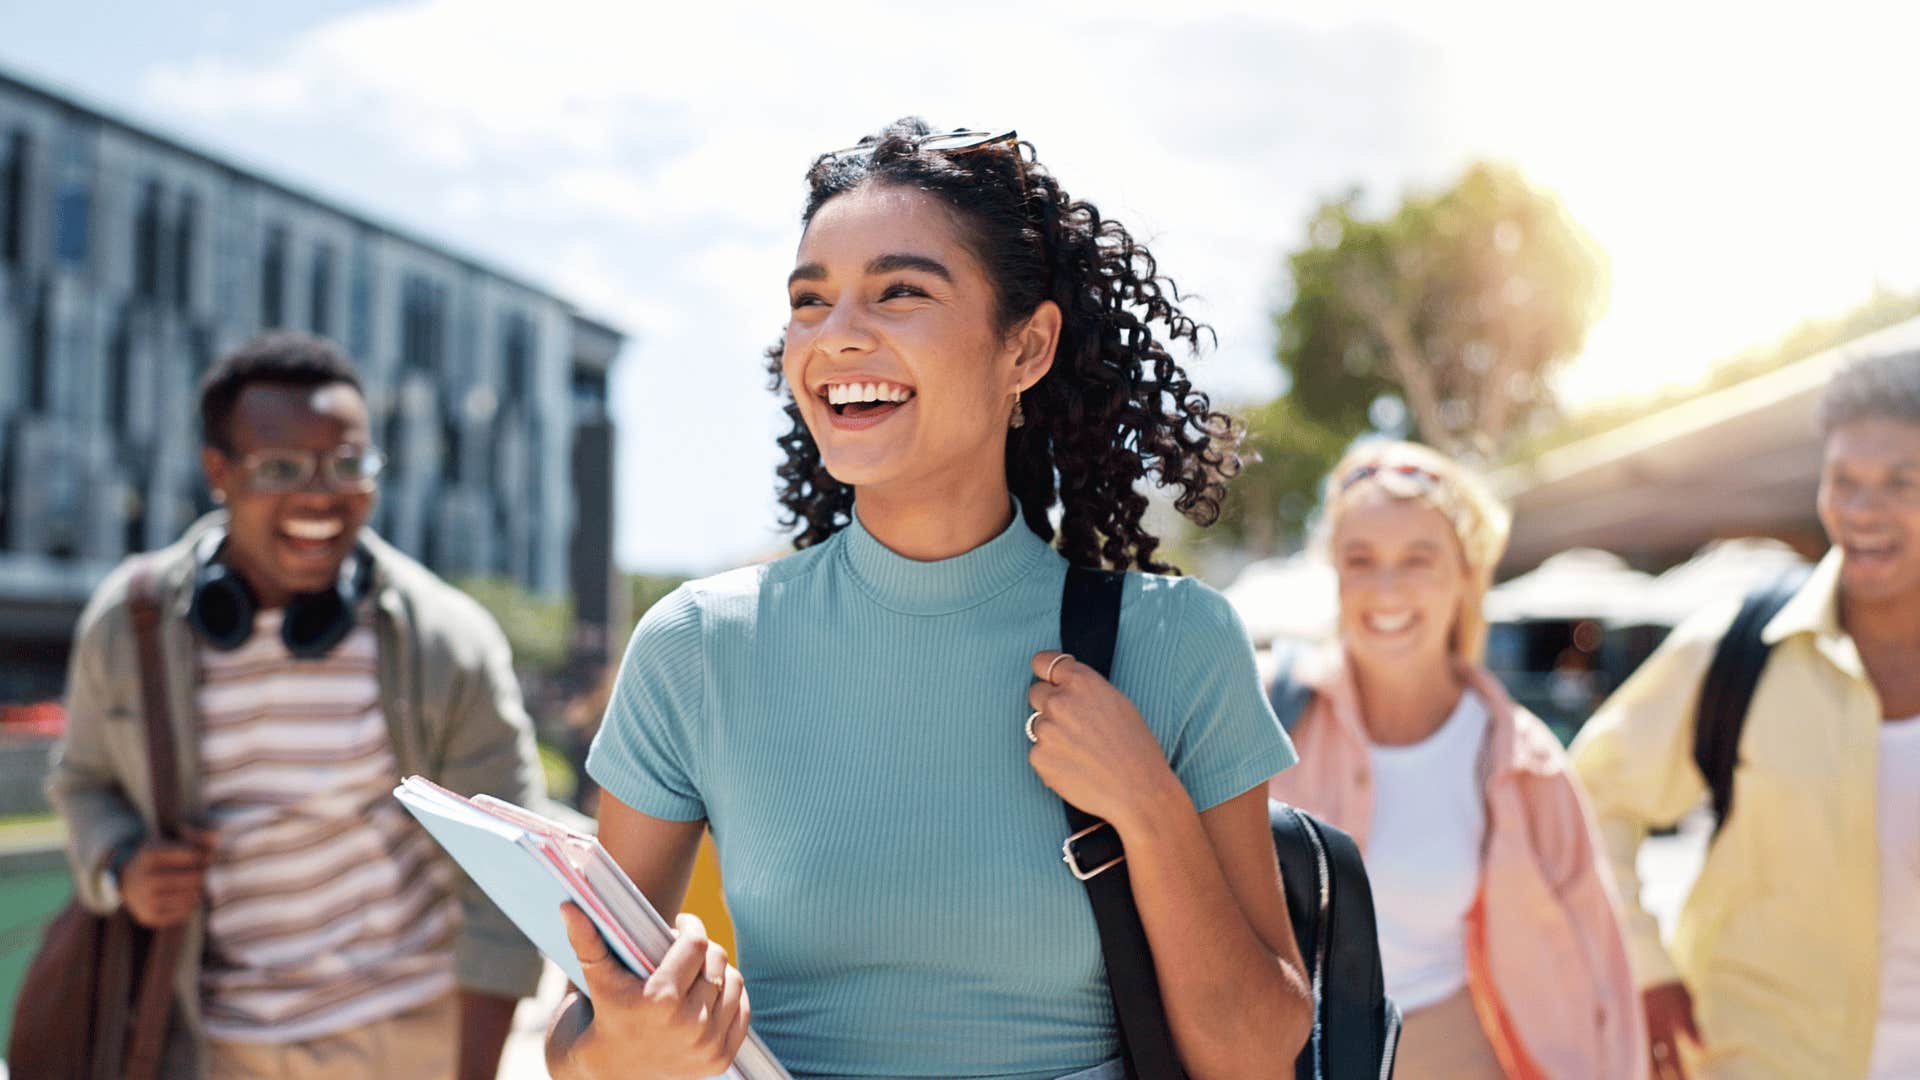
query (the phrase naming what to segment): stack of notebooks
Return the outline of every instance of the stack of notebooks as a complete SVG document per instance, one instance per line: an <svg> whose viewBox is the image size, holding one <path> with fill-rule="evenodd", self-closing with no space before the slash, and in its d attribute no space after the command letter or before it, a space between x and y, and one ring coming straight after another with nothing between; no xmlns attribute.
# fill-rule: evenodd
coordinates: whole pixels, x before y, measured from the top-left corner
<svg viewBox="0 0 1920 1080"><path fill-rule="evenodd" d="M414 775L395 788L395 795L468 875L548 958L560 966L584 995L588 989L559 910L563 902L572 901L593 920L614 955L642 979L651 974L675 937L655 908L592 836L581 834L516 805L483 795L469 799ZM750 1033L726 1076L732 1080L791 1080L758 1036Z"/></svg>

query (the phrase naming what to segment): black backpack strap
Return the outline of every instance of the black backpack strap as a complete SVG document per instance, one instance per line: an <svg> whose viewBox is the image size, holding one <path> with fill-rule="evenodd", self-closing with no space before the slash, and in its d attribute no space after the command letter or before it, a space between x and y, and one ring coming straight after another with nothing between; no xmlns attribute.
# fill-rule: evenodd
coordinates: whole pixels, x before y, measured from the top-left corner
<svg viewBox="0 0 1920 1080"><path fill-rule="evenodd" d="M1291 736L1313 698L1314 690L1293 675L1295 666L1310 650L1299 642L1275 642L1271 647L1274 663L1275 675L1268 692L1269 702L1284 730Z"/></svg>
<svg viewBox="0 0 1920 1080"><path fill-rule="evenodd" d="M1067 864L1086 886L1101 941L1129 1080L1180 1080L1184 1077L1167 1022L1147 937L1135 904L1118 832L1103 821L1063 801L1070 835L1063 846ZM1111 677L1125 574L1070 566L1063 589L1060 630L1063 649L1104 676Z"/></svg>
<svg viewBox="0 0 1920 1080"><path fill-rule="evenodd" d="M1293 931L1307 969L1313 993L1314 1021L1309 1041L1296 1061L1295 1076L1300 1080L1340 1076L1390 1076L1400 1022L1398 1010L1386 996L1378 946L1376 918L1368 876L1357 844L1345 833L1285 803L1269 801L1270 824Z"/></svg>
<svg viewBox="0 0 1920 1080"><path fill-rule="evenodd" d="M1371 1076L1390 1076L1400 1016L1386 993L1378 946L1376 915L1369 880L1358 845L1347 833L1305 814L1307 828L1318 837L1327 855L1330 897L1328 962L1323 978L1324 1019L1321 1040L1331 1076L1334 1062L1347 1069L1347 1063L1367 1063Z"/></svg>
<svg viewBox="0 0 1920 1080"><path fill-rule="evenodd" d="M1694 761L1709 790L1716 835L1732 810L1734 777L1739 760L1739 746L1751 701L1772 649L1761 637L1765 628L1803 586L1811 570L1802 567L1749 594L1716 648L1702 683L1696 708L1693 750Z"/></svg>

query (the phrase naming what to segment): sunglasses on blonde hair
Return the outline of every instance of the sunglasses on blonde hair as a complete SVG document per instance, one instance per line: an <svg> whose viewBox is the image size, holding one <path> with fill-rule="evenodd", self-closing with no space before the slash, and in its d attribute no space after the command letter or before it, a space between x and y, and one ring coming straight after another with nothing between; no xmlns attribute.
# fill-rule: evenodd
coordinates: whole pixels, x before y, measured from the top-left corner
<svg viewBox="0 0 1920 1080"><path fill-rule="evenodd" d="M1424 489L1432 490L1442 483L1441 477L1430 470L1408 463L1390 465L1375 462L1371 462L1354 467L1339 480L1339 492L1344 493L1363 480L1382 475L1403 478L1414 482Z"/></svg>

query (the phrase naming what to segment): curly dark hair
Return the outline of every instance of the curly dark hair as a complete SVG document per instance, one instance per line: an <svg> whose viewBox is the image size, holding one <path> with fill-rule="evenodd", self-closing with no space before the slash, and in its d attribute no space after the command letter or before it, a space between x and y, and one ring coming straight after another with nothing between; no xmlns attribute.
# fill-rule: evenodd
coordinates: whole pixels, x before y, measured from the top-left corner
<svg viewBox="0 0 1920 1080"><path fill-rule="evenodd" d="M294 331L275 330L251 338L220 358L208 371L200 384L199 403L203 444L230 456L233 451L229 428L230 417L242 392L249 384L262 383L307 388L343 382L364 396L364 388L353 364L337 344L326 338Z"/></svg>
<svg viewBox="0 0 1920 1080"><path fill-rule="evenodd" d="M1175 508L1203 527L1218 519L1226 482L1240 470L1239 425L1194 387L1150 327L1159 322L1168 341L1184 341L1192 353L1212 330L1179 310L1180 293L1143 244L1090 203L1070 198L1025 141L1008 140L954 152L921 148L931 129L919 118L905 118L860 142L871 152L822 154L810 167L803 226L831 199L867 183L922 191L944 203L961 225L962 238L995 289L995 320L1006 335L1049 298L1064 315L1052 370L1021 396L1025 425L1007 431L1006 476L1028 526L1046 541L1056 540L1049 513L1056 499L1063 504L1058 549L1074 564L1163 572L1175 569L1153 558L1160 540L1140 526L1149 502L1138 483L1145 477L1178 489ZM767 351L771 390L787 390L791 429L778 440L787 457L777 471L785 527L800 529L793 542L800 549L826 540L850 521L854 489L829 475L782 374L783 340Z"/></svg>

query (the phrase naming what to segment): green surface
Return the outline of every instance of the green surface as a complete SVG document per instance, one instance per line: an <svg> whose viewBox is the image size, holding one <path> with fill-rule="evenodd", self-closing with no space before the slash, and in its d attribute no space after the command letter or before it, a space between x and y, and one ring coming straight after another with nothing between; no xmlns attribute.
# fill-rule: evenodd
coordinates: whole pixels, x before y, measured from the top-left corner
<svg viewBox="0 0 1920 1080"><path fill-rule="evenodd" d="M17 992L31 957L39 945L43 927L66 902L72 892L69 877L57 852L45 849L0 856L0 1052L4 1049L10 1030Z"/></svg>

